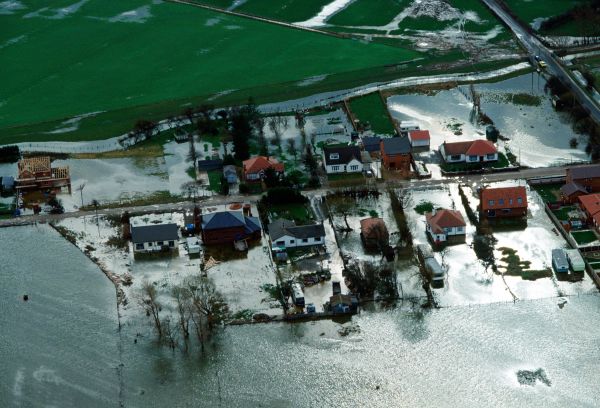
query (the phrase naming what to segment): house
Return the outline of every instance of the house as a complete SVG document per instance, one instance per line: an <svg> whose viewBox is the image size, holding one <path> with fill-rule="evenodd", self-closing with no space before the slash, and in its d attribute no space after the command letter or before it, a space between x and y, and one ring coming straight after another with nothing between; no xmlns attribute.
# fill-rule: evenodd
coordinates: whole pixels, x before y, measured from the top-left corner
<svg viewBox="0 0 600 408"><path fill-rule="evenodd" d="M268 228L271 241L272 247L293 248L320 245L324 245L325 241L325 230L323 224L296 225L293 220L277 219L269 224Z"/></svg>
<svg viewBox="0 0 600 408"><path fill-rule="evenodd" d="M236 243L235 242L248 239L259 238L261 234L261 226L258 217L245 216L242 211L222 211L202 215L200 230L204 245Z"/></svg>
<svg viewBox="0 0 600 408"><path fill-rule="evenodd" d="M426 214L426 230L427 232L435 243L443 243L447 241L455 241L457 242L464 241L466 234L466 224L462 215L459 211L444 209L440 209Z"/></svg>
<svg viewBox="0 0 600 408"><path fill-rule="evenodd" d="M406 136L408 132L413 131L420 130L420 126L415 122L406 120L408 121L400 121L399 127L400 131L403 136Z"/></svg>
<svg viewBox="0 0 600 408"><path fill-rule="evenodd" d="M382 161L385 167L391 170L398 170L407 175L410 173L411 159L412 161L410 140L406 137L394 137L392 138L387 138L382 140L380 144Z"/></svg>
<svg viewBox="0 0 600 408"><path fill-rule="evenodd" d="M566 184L575 183L578 189L584 189L588 193L593 193L600 192L600 165L590 165L586 166L582 166L567 168L566 171Z"/></svg>
<svg viewBox="0 0 600 408"><path fill-rule="evenodd" d="M581 209L583 210L586 215L587 219L591 222L596 214L600 213L600 194L588 194L577 197L580 204Z"/></svg>
<svg viewBox="0 0 600 408"><path fill-rule="evenodd" d="M499 218L508 217L521 217L526 215L528 206L526 188L522 186L516 187L486 188L480 190L480 210L483 217L495 217Z"/></svg>
<svg viewBox="0 0 600 408"><path fill-rule="evenodd" d="M46 156L38 156L21 159L17 162L18 174L15 182L17 191L29 191L53 189L61 189L66 186L71 193L71 181L68 166L62 167L52 167L50 157Z"/></svg>
<svg viewBox="0 0 600 408"><path fill-rule="evenodd" d="M360 236L364 246L367 248L373 248L378 249L386 247L389 245L389 233L383 219L381 218L367 218L360 221L360 225L361 229Z"/></svg>
<svg viewBox="0 0 600 408"><path fill-rule="evenodd" d="M130 229L134 253L141 253L164 252L173 251L177 250L176 242L179 240L178 227L175 223L169 223L167 224L157 224L138 226L131 226Z"/></svg>
<svg viewBox="0 0 600 408"><path fill-rule="evenodd" d="M325 168L327 174L348 173L359 173L363 171L363 165L361 157L361 152L359 146L344 146L340 147L324 147L323 152Z"/></svg>
<svg viewBox="0 0 600 408"><path fill-rule="evenodd" d="M430 134L428 130L414 130L408 132L408 138L412 147L415 148L429 149L430 145Z"/></svg>
<svg viewBox="0 0 600 408"><path fill-rule="evenodd" d="M210 171L219 170L223 168L223 161L219 159L214 159L216 160L198 160L197 165L197 167L198 171L202 172L206 172Z"/></svg>
<svg viewBox="0 0 600 408"><path fill-rule="evenodd" d="M362 147L364 151L371 153L380 151L380 145L381 137L377 136L364 136L366 137L362 137L361 142Z"/></svg>
<svg viewBox="0 0 600 408"><path fill-rule="evenodd" d="M260 182L264 177L266 169L272 168L279 175L283 175L284 171L284 164L279 162L278 160L272 157L259 156L243 161L243 177L246 182Z"/></svg>
<svg viewBox="0 0 600 408"><path fill-rule="evenodd" d="M13 177L11 176L3 176L2 178L1 176L0 192L4 194L11 193L12 193L14 189L15 181Z"/></svg>
<svg viewBox="0 0 600 408"><path fill-rule="evenodd" d="M484 163L498 160L498 152L496 146L491 141L479 139L474 141L456 142L451 143L445 142L440 146L440 152L444 160L448 163L466 162L467 163Z"/></svg>
<svg viewBox="0 0 600 408"><path fill-rule="evenodd" d="M238 183L237 171L235 166L233 165L227 165L223 167L223 175L228 183L230 184L234 184Z"/></svg>
<svg viewBox="0 0 600 408"><path fill-rule="evenodd" d="M559 190L561 201L566 204L571 204L577 201L578 197L589 194L589 193L584 187L579 184L575 182L570 182L562 186Z"/></svg>

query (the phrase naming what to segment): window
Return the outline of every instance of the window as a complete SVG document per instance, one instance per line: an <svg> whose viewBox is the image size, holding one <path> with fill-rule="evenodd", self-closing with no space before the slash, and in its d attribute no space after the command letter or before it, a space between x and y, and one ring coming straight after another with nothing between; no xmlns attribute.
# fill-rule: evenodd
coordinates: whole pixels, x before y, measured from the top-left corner
<svg viewBox="0 0 600 408"><path fill-rule="evenodd" d="M341 166L331 166L332 171L339 171L339 167Z"/></svg>
<svg viewBox="0 0 600 408"><path fill-rule="evenodd" d="M511 199L513 198L509 199L509 204L512 205L513 203L513 199Z"/></svg>
<svg viewBox="0 0 600 408"><path fill-rule="evenodd" d="M461 155L453 155L449 158L453 161L459 160L461 159Z"/></svg>
<svg viewBox="0 0 600 408"><path fill-rule="evenodd" d="M294 244L295 242L295 240L290 240L290 244Z"/></svg>
<svg viewBox="0 0 600 408"><path fill-rule="evenodd" d="M463 232L464 227L460 226L458 227L456 227L457 232Z"/></svg>
<svg viewBox="0 0 600 408"><path fill-rule="evenodd" d="M302 239L302 243L308 243L308 239L307 238L303 238L305 239Z"/></svg>
<svg viewBox="0 0 600 408"><path fill-rule="evenodd" d="M144 245L143 243L139 243L137 244L136 245L136 250L142 250L144 249Z"/></svg>
<svg viewBox="0 0 600 408"><path fill-rule="evenodd" d="M169 241L168 244L169 247L172 248L174 247L174 241Z"/></svg>
<svg viewBox="0 0 600 408"><path fill-rule="evenodd" d="M522 198L520 197L518 197L517 200L518 204L522 204L523 202Z"/></svg>
<svg viewBox="0 0 600 408"><path fill-rule="evenodd" d="M494 200L489 200L488 203L490 206L494 206L495 203Z"/></svg>
<svg viewBox="0 0 600 408"><path fill-rule="evenodd" d="M360 166L356 165L352 165L351 167L350 165L350 170L354 171L358 170L358 167Z"/></svg>
<svg viewBox="0 0 600 408"><path fill-rule="evenodd" d="M495 159L496 155L497 154L487 154L486 156L488 160L492 160Z"/></svg>
<svg viewBox="0 0 600 408"><path fill-rule="evenodd" d="M471 156L473 155L469 156L469 161L478 161L478 156Z"/></svg>
<svg viewBox="0 0 600 408"><path fill-rule="evenodd" d="M329 155L330 160L339 160L339 153L330 153L330 157Z"/></svg>
<svg viewBox="0 0 600 408"><path fill-rule="evenodd" d="M321 241L321 237L314 237L314 241L320 242Z"/></svg>
<svg viewBox="0 0 600 408"><path fill-rule="evenodd" d="M511 211L511 209L510 208L509 208L502 209L502 212L505 213L510 213Z"/></svg>
<svg viewBox="0 0 600 408"><path fill-rule="evenodd" d="M446 228L448 227L444 228L444 232L447 234L451 232L452 230L452 228Z"/></svg>
<svg viewBox="0 0 600 408"><path fill-rule="evenodd" d="M504 199L499 199L498 202L499 205L504 205Z"/></svg>
<svg viewBox="0 0 600 408"><path fill-rule="evenodd" d="M285 241L281 240L282 241L278 241L277 240L276 245L281 246L285 246Z"/></svg>
<svg viewBox="0 0 600 408"><path fill-rule="evenodd" d="M161 242L157 241L156 243L155 241L155 246L161 246Z"/></svg>

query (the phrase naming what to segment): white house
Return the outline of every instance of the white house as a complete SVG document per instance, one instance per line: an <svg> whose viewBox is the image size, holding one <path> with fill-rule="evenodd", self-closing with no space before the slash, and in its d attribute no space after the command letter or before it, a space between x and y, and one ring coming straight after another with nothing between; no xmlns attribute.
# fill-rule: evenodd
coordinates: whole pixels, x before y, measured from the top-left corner
<svg viewBox="0 0 600 408"><path fill-rule="evenodd" d="M428 130L414 130L408 132L408 138L412 147L415 148L420 147L429 149L430 143L430 134Z"/></svg>
<svg viewBox="0 0 600 408"><path fill-rule="evenodd" d="M131 226L130 229L134 253L141 253L162 252L173 251L177 249L177 243L179 239L178 229L177 225L173 223L167 224L158 224L139 226Z"/></svg>
<svg viewBox="0 0 600 408"><path fill-rule="evenodd" d="M363 166L360 148L356 146L343 146L341 147L324 147L323 152L325 168L327 174L346 173L359 173L363 171Z"/></svg>
<svg viewBox="0 0 600 408"><path fill-rule="evenodd" d="M464 238L466 234L466 224L460 212L455 210L440 209L426 214L426 230L434 242L439 243L446 242L453 236Z"/></svg>
<svg viewBox="0 0 600 408"><path fill-rule="evenodd" d="M459 162L474 163L497 161L498 159L498 152L496 147L491 141L480 139L474 141L458 142L449 143L445 142L440 146L439 150L444 160L448 163L455 163Z"/></svg>
<svg viewBox="0 0 600 408"><path fill-rule="evenodd" d="M297 226L293 220L277 219L269 224L268 228L271 241L272 247L289 248L323 245L325 244L325 230L323 224L314 224Z"/></svg>

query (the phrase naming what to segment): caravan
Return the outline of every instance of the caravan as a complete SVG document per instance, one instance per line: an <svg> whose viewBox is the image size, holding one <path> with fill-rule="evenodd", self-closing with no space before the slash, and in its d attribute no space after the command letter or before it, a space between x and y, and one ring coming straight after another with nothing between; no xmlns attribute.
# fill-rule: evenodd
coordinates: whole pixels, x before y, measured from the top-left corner
<svg viewBox="0 0 600 408"><path fill-rule="evenodd" d="M300 307L304 307L305 305L304 293L299 283L294 283L291 288L292 290L292 298L295 305Z"/></svg>

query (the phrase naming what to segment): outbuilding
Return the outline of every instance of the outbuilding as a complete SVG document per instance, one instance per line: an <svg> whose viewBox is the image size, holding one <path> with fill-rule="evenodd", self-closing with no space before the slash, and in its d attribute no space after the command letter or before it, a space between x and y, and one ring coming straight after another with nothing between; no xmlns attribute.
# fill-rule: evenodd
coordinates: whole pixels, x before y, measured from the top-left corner
<svg viewBox="0 0 600 408"><path fill-rule="evenodd" d="M569 269L569 264L564 250L559 248L552 250L552 264L554 268L557 273L568 273Z"/></svg>

